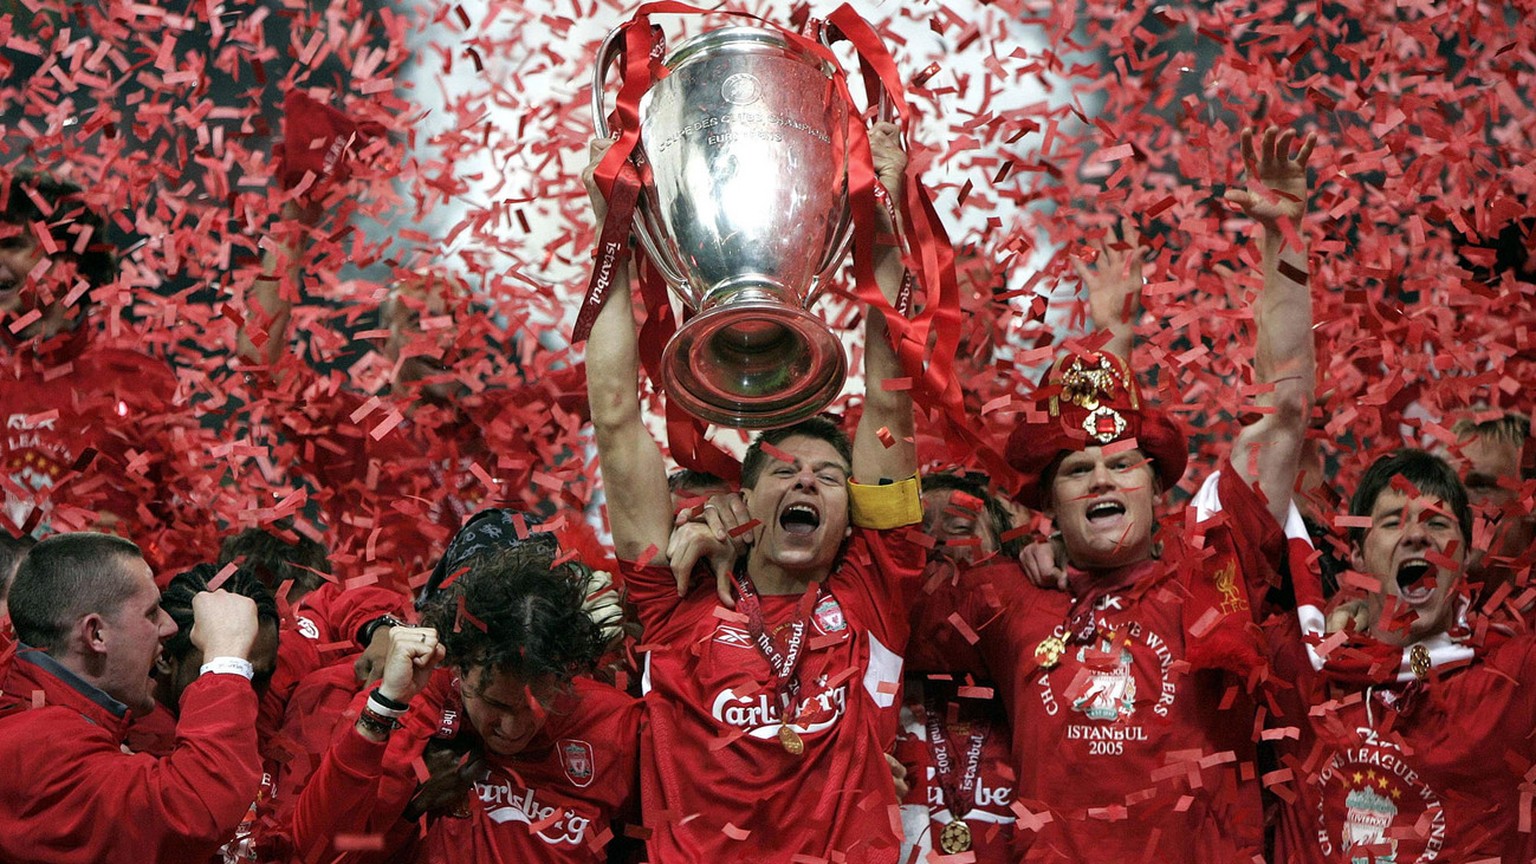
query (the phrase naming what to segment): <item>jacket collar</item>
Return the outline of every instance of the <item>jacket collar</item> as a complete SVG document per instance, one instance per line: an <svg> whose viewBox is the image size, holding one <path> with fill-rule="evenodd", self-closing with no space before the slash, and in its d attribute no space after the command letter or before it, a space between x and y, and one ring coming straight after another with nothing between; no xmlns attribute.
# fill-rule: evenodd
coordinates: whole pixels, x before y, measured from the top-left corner
<svg viewBox="0 0 1536 864"><path fill-rule="evenodd" d="M44 651L17 643L12 672L42 691L47 704L71 708L78 711L90 721L106 728L121 729L128 721L128 706L83 679Z"/></svg>

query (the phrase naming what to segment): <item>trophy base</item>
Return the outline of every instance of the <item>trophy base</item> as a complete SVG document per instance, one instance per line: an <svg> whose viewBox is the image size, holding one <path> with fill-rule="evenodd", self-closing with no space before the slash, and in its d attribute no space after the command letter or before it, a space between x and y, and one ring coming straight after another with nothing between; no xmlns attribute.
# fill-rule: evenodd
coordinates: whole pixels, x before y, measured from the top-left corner
<svg viewBox="0 0 1536 864"><path fill-rule="evenodd" d="M663 386L668 398L688 413L712 423L736 428L767 429L790 425L818 413L840 393L846 377L846 358L843 346L820 318L782 303L749 301L724 304L700 314L681 327L665 347L662 360Z"/></svg>

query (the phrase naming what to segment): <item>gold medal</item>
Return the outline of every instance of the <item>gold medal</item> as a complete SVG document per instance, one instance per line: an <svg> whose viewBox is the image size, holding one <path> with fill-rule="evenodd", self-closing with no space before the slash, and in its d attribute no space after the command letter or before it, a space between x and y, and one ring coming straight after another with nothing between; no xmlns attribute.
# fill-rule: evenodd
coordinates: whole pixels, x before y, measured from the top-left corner
<svg viewBox="0 0 1536 864"><path fill-rule="evenodd" d="M1427 679L1433 665L1427 648L1422 644L1414 644L1409 650L1409 660L1410 670L1420 680Z"/></svg>
<svg viewBox="0 0 1536 864"><path fill-rule="evenodd" d="M782 746L790 755L799 756L804 752L804 744L799 734L786 724L779 727L777 735Z"/></svg>
<svg viewBox="0 0 1536 864"><path fill-rule="evenodd" d="M1035 650L1034 655L1041 667L1052 668L1056 666L1066 649L1066 643L1063 637L1058 633L1054 633L1040 642Z"/></svg>
<svg viewBox="0 0 1536 864"><path fill-rule="evenodd" d="M961 819L954 819L943 828L939 840L941 850L946 854L956 854L970 850L972 846L972 833L967 823Z"/></svg>

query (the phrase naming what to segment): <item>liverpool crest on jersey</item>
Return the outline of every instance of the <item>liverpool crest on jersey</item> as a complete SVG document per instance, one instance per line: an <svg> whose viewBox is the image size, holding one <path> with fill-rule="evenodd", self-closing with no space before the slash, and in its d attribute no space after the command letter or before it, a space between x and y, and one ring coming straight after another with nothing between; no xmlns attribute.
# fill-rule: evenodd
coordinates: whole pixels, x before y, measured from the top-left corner
<svg viewBox="0 0 1536 864"><path fill-rule="evenodd" d="M1133 671L1133 658L1128 644L1116 645L1113 639L1101 637L1099 651L1114 658L1113 662L1106 667L1099 667L1089 679L1085 690L1072 700L1072 708L1087 715L1091 719L1110 722L1129 717L1134 713L1137 689ZM1088 647L1084 646L1077 652L1077 661L1084 664L1087 660Z"/></svg>
<svg viewBox="0 0 1536 864"><path fill-rule="evenodd" d="M827 594L820 599L814 610L813 615L817 628L824 634L829 634L845 630L847 625L841 606L833 596Z"/></svg>
<svg viewBox="0 0 1536 864"><path fill-rule="evenodd" d="M568 779L577 787L586 787L591 783L595 769L592 745L588 742L571 739L563 739L559 744L562 766Z"/></svg>

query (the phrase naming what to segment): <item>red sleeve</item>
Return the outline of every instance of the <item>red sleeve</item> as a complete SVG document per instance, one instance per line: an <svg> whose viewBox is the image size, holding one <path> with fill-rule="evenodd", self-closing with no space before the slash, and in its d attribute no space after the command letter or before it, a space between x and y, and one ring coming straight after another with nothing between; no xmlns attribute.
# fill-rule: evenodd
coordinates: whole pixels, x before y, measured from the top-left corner
<svg viewBox="0 0 1536 864"><path fill-rule="evenodd" d="M340 731L298 800L293 813L291 838L299 857L306 861L330 860L339 861L362 860L358 857L339 855L327 857L337 836L377 833L369 828L375 814L382 771L382 763L387 743L369 741L349 726Z"/></svg>
<svg viewBox="0 0 1536 864"><path fill-rule="evenodd" d="M663 565L640 566L632 562L619 560L618 565L626 598L633 607L641 625L644 642L666 641L679 633L669 627L673 614L683 599L678 595L674 576L670 568ZM711 573L707 578L697 577L689 592L714 591L715 579ZM696 572L708 573L707 566L701 566Z"/></svg>
<svg viewBox="0 0 1536 864"><path fill-rule="evenodd" d="M305 596L301 604L301 610L307 610L315 623L330 632L337 641L354 642L361 626L383 615L392 615L404 619L407 615L408 599L396 591L374 585L345 588L338 584L328 582Z"/></svg>
<svg viewBox="0 0 1536 864"><path fill-rule="evenodd" d="M1264 599L1270 589L1281 585L1280 568L1285 560L1287 549L1285 535L1255 488L1243 481L1229 460L1224 460L1220 467L1217 489L1234 553L1237 557L1255 618L1262 624Z"/></svg>
<svg viewBox="0 0 1536 864"><path fill-rule="evenodd" d="M121 861L197 859L181 857L196 851L206 858L233 835L255 799L262 773L255 732L256 697L249 683L237 675L205 675L186 688L173 752L160 760L147 755L124 756L110 731L91 724L82 730L64 721L56 733L33 736L26 759L29 777L27 788L34 806L19 810L23 817L17 824L0 825L0 830L13 837L25 836L32 849L69 850L68 860Z"/></svg>
<svg viewBox="0 0 1536 864"><path fill-rule="evenodd" d="M353 672L351 660L318 670L306 677L295 690L288 707L281 730L271 741L269 749L280 754L275 758L280 764L276 779L276 820L280 826L288 826L297 801L330 744L337 736L338 726L350 725L345 713L360 688Z"/></svg>
<svg viewBox="0 0 1536 864"><path fill-rule="evenodd" d="M204 838L217 845L229 839L246 814L259 789L262 775L255 725L257 706L256 694L248 681L237 675L207 673L187 687L182 697L173 754L149 767L141 781L128 780L110 794L134 801L125 818L142 826L154 825L175 838ZM94 774L90 767L80 767L82 778Z"/></svg>
<svg viewBox="0 0 1536 864"><path fill-rule="evenodd" d="M400 820L417 786L415 767L426 744L440 726L444 697L453 675L446 670L438 670L422 693L411 701L410 709L386 742L371 742L356 731L354 722L343 722L293 810L292 841L304 860L313 860L331 848L336 835L376 835L384 837L384 851L354 852L325 858L333 862L360 862L386 858L410 844L415 835L415 825ZM356 695L342 720L354 719L368 700L366 691Z"/></svg>
<svg viewBox="0 0 1536 864"><path fill-rule="evenodd" d="M884 645L899 652L906 644L910 626L910 610L920 591L920 578L926 559L926 550L912 540L912 533L918 528L906 526L887 530L854 528L840 565L831 583L835 589L854 590L863 594L875 617L866 623Z"/></svg>

